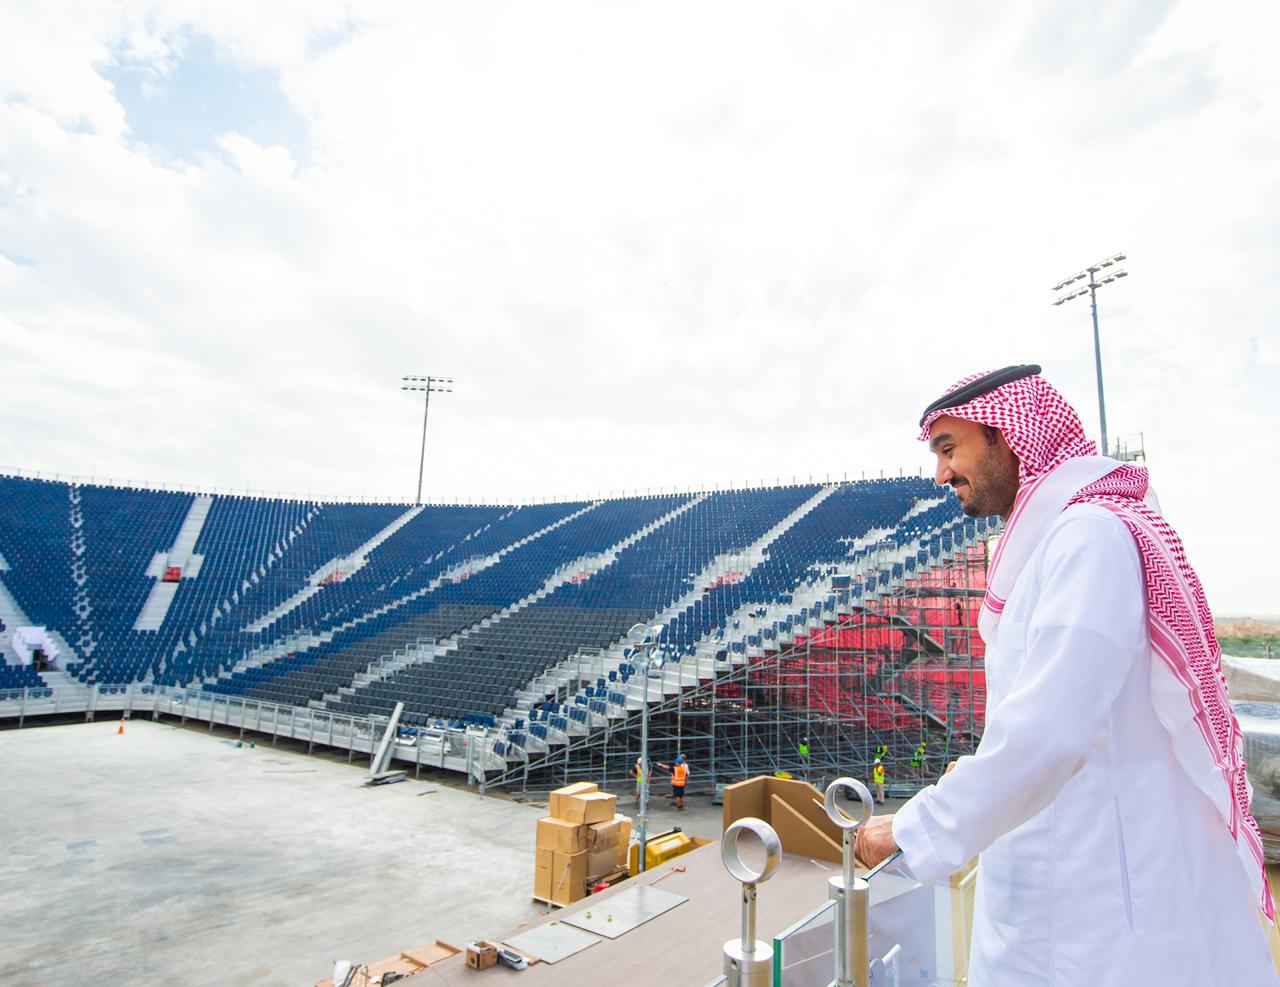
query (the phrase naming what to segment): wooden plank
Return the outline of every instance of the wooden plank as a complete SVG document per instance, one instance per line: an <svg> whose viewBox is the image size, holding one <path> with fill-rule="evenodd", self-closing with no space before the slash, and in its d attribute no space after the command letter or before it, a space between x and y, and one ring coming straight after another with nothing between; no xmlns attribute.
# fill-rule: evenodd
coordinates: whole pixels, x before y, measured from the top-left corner
<svg viewBox="0 0 1280 987"><path fill-rule="evenodd" d="M417 947L403 951L400 956L423 967L430 966L460 952L460 948L436 939L434 943Z"/></svg>

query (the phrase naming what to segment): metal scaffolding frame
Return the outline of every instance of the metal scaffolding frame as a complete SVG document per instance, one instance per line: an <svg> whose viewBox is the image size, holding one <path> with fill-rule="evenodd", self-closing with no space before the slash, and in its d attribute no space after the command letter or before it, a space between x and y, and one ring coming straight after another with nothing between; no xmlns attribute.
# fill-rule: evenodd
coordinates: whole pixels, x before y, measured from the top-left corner
<svg viewBox="0 0 1280 987"><path fill-rule="evenodd" d="M787 643L774 641L716 664L715 676L650 704L649 745L651 762L670 763L679 752L690 762L692 792L758 775L782 772L821 785L841 775L868 778L879 747L891 793L906 795L935 779L952 759L975 750L985 714L984 648L976 628L988 567L988 542L980 539L906 578L884 583L879 573L892 573L892 546L885 544L859 578L878 586L876 593L824 612L822 621ZM636 711L525 759L486 783L534 793L586 779L616 790L626 785L640 752L640 714ZM923 758L916 751L921 741L926 742Z"/></svg>

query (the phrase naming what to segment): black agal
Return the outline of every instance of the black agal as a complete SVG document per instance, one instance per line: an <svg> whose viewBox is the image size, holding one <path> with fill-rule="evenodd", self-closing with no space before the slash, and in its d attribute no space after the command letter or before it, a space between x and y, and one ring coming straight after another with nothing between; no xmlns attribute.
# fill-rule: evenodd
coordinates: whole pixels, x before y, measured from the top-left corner
<svg viewBox="0 0 1280 987"><path fill-rule="evenodd" d="M1042 368L1038 365L1024 365L1010 366L994 371L979 378L950 393L944 395L930 404L924 411L920 420L921 428L930 414L944 408L957 407L1011 382L1040 373Z"/></svg>

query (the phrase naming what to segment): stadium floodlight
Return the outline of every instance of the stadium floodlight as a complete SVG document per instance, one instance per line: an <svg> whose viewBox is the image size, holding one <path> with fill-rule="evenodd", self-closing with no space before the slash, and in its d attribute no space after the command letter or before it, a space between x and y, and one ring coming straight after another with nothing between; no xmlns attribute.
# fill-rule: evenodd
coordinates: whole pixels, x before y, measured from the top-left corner
<svg viewBox="0 0 1280 987"><path fill-rule="evenodd" d="M1087 278L1087 286L1083 286L1053 300L1052 305L1058 306L1086 294L1090 295L1095 354L1095 365L1098 395L1101 442L1101 453L1106 456L1109 452L1105 411L1104 391L1097 308L1096 290L1100 285L1111 284L1129 274L1123 270L1106 270L1127 259L1125 253L1117 253L1055 284L1051 290L1056 292ZM1096 276L1105 270L1105 274L1100 279Z"/></svg>
<svg viewBox="0 0 1280 987"><path fill-rule="evenodd" d="M451 393L454 380L449 377L406 375L402 378L401 391L424 392L424 416L417 490L414 506L422 506L422 488L429 401L430 393Z"/></svg>

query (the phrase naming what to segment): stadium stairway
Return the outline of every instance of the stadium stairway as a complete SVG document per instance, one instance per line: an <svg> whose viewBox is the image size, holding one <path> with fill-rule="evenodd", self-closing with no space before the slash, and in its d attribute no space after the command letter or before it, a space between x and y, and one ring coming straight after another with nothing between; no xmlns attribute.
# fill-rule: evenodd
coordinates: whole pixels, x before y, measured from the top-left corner
<svg viewBox="0 0 1280 987"><path fill-rule="evenodd" d="M720 556L712 560L695 579L690 591L654 617L650 622L665 624L696 600L702 597L717 579L731 572L748 573L763 561L766 551L778 538L811 512L839 488L839 484L831 484L822 487L818 492L781 520L742 552ZM613 649L621 649L622 645L616 644Z"/></svg>
<svg viewBox="0 0 1280 987"><path fill-rule="evenodd" d="M422 512L425 508L417 505L405 512L348 555L332 559L317 569L309 578L309 585L245 628L247 632L256 633L264 631L322 589L327 579L340 572L350 576L365 566L371 553Z"/></svg>
<svg viewBox="0 0 1280 987"><path fill-rule="evenodd" d="M13 633L20 627L32 626L30 619L4 584L3 573L8 570L8 563L0 555L0 627L5 628L0 634L0 661L12 665L18 665L21 661L12 643ZM77 654L68 643L63 635L55 629L46 627L46 632L58 647L63 661L76 661Z"/></svg>
<svg viewBox="0 0 1280 987"><path fill-rule="evenodd" d="M730 558L718 557L700 573L692 590L646 622L651 625L664 625L695 600L703 596L715 580L730 570L729 565L740 565L748 572L762 561L769 547L839 488L839 483L823 486L817 493L780 521L744 551ZM530 683L521 693L517 705L504 716L504 721L524 717L533 705L556 693L563 686L565 677L573 674L579 663L569 660ZM705 659L714 655L703 650L693 662L681 662L684 667L681 676L686 685L710 674L711 667ZM628 645L626 641L618 641L605 651L606 671L616 669L625 661ZM679 691L679 681L664 685L664 689Z"/></svg>
<svg viewBox="0 0 1280 987"><path fill-rule="evenodd" d="M360 625L435 590L450 578L450 572L446 571L430 582L427 586L405 595L379 608L366 612L355 618L318 633L303 632L251 652L230 668L214 676L205 677L204 683L208 685L229 679L234 675L251 668L261 667L289 654L300 654L330 641L341 632ZM489 567L517 549L578 518L599 506L604 501L595 501L507 546L473 566L473 572ZM414 646L407 646L404 651L412 651Z"/></svg>
<svg viewBox="0 0 1280 987"><path fill-rule="evenodd" d="M794 619L804 610L810 610L834 593L830 577L799 585L792 592L792 602L785 604L746 604L729 614L725 624L735 629L733 634L724 639L704 640L699 642L697 654L701 657L749 640L779 623ZM856 561L846 570L852 581L861 578L873 570L891 568L917 553L921 539L914 540L902 546L872 555L868 553L901 525L941 503L947 502L945 497L920 501L906 511L896 526L874 528L847 543L848 554Z"/></svg>
<svg viewBox="0 0 1280 987"><path fill-rule="evenodd" d="M209 508L214 506L214 498L202 493L193 499L171 548L166 552L156 552L146 572L155 582L133 625L133 631L159 631L178 591L179 581L165 581L165 571L172 567L180 571L179 579L194 579L200 572L201 563L205 559L196 555L196 542L205 526L205 518L209 517Z"/></svg>
<svg viewBox="0 0 1280 987"><path fill-rule="evenodd" d="M453 637L431 644L417 643L371 663L366 672L356 676L352 684L311 703L313 708L329 708L329 703L338 703L355 696L363 689L376 682L382 681L412 665L433 661L463 644L471 634L501 622L554 592L558 588L570 582L583 570L584 560L575 560L559 569L546 580L538 590L466 628ZM591 556L590 563L596 572L614 563L622 551L706 500L709 494L702 494L690 498L676 508L629 535L604 551ZM544 530L549 530L582 514L587 508ZM532 539L531 535L498 554L503 554Z"/></svg>
<svg viewBox="0 0 1280 987"><path fill-rule="evenodd" d="M156 580L134 624L134 631L158 631L162 625L180 585L179 581L166 581L164 577L167 569L171 567L180 569L182 579L194 578L198 575L203 557L193 552L213 503L213 496L199 495L194 498L172 547L166 552L156 552L147 574Z"/></svg>
<svg viewBox="0 0 1280 987"><path fill-rule="evenodd" d="M78 705L88 706L91 687L64 671L54 670L46 670L40 674L46 686L52 690L57 701L57 708L74 708Z"/></svg>
<svg viewBox="0 0 1280 987"><path fill-rule="evenodd" d="M91 665L93 652L97 646L97 641L87 587L88 575L84 557L86 546L83 525L84 520L81 505L82 496L80 484L73 483L68 487L69 503L68 516L72 532L69 543L72 554L71 576L74 587L72 608L78 622L79 632L76 638L77 654L83 658L86 668Z"/></svg>
<svg viewBox="0 0 1280 987"><path fill-rule="evenodd" d="M622 675L628 663L625 642L598 656L574 656L558 664L519 693L520 699L499 718L497 735L484 738L483 755L473 761L477 770L501 772L499 779L487 778L488 783L500 784L517 771L535 770L541 763L564 756L566 745L590 744L601 733L618 729L644 706L645 685L642 673ZM764 659L766 650L777 650L777 645L767 648L758 630L779 618L779 608L774 606L769 614L738 628L732 636L699 646L696 655L668 663L649 680L648 700L651 710L679 694L708 688L713 679L732 679L744 667ZM819 578L784 607L792 635L806 636L892 592L896 586L877 584L862 598L841 600L834 586L834 574ZM864 554L847 573L854 579L892 568L894 560L912 555L922 538L888 553ZM959 553L988 536L983 530L970 535L960 523L953 550ZM585 697L583 681L605 679L604 696ZM869 532L852 545L856 548L871 546L891 528ZM910 696L896 695L899 700L927 715ZM535 720L534 706L545 703L541 720ZM915 505L903 520L929 509Z"/></svg>
<svg viewBox="0 0 1280 987"><path fill-rule="evenodd" d="M0 635L0 660L7 664L17 665L20 661L12 643L13 632L20 626L29 626L29 621L25 613L4 584L2 574L10 568L0 555L0 623L5 629Z"/></svg>

